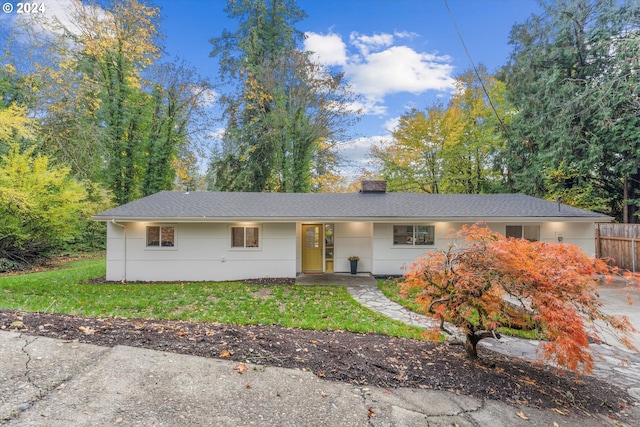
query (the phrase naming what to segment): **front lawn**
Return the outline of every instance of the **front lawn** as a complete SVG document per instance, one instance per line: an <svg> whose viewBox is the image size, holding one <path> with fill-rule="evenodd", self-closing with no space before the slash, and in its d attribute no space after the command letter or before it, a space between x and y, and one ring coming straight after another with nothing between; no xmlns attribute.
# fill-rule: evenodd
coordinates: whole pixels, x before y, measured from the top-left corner
<svg viewBox="0 0 640 427"><path fill-rule="evenodd" d="M400 290L399 281L404 279L395 279L391 278L387 279L378 279L378 287L386 297L408 309L425 315L423 308L418 304L415 301L418 295L418 291L417 290L406 296L400 295Z"/></svg>
<svg viewBox="0 0 640 427"><path fill-rule="evenodd" d="M324 330L343 330L355 332L384 334L392 336L419 338L422 330L389 319L358 304L343 286L256 285L239 282L219 282L128 284L93 284L88 281L105 275L105 258L92 259L68 262L48 271L0 277L0 309L13 309L34 312L59 313L93 317L112 317L181 320L197 322L216 322L234 324L276 324L289 327Z"/></svg>

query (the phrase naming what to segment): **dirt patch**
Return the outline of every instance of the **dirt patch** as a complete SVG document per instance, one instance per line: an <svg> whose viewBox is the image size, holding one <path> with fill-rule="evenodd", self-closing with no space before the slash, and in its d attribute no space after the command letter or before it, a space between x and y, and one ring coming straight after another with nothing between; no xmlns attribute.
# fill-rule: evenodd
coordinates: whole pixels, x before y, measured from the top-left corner
<svg viewBox="0 0 640 427"><path fill-rule="evenodd" d="M296 278L259 278L257 279L243 279L242 283L257 285L265 285L263 286L282 284L288 285L292 285L296 283ZM100 277L88 280L83 283L94 284L110 284L115 285L123 283L121 282L108 281L105 276ZM151 282L129 281L128 284L150 284L148 283L159 284L164 283L169 284L182 283L179 281L155 281ZM188 281L187 283L195 283L192 281Z"/></svg>
<svg viewBox="0 0 640 427"><path fill-rule="evenodd" d="M221 358L264 365L307 370L326 380L342 381L360 385L373 385L386 388L409 387L449 391L479 398L497 400L512 404L533 406L567 414L605 414L614 419L621 417L627 406L636 404L633 398L617 387L595 377L578 377L571 373L507 357L483 348L479 349L481 359L476 361L467 360L462 345L388 337L381 335L352 333L340 331L316 331L261 325L242 326L212 323L197 323L135 319L89 318L55 314L25 313L0 309L0 329L106 346L124 345L206 357Z"/></svg>
<svg viewBox="0 0 640 427"><path fill-rule="evenodd" d="M292 285L296 283L296 278L260 278L256 279L241 280L243 283L263 285L268 285L283 284Z"/></svg>
<svg viewBox="0 0 640 427"><path fill-rule="evenodd" d="M271 288L269 287L261 287L260 289L252 293L251 295L256 298L260 299L264 301L272 297Z"/></svg>

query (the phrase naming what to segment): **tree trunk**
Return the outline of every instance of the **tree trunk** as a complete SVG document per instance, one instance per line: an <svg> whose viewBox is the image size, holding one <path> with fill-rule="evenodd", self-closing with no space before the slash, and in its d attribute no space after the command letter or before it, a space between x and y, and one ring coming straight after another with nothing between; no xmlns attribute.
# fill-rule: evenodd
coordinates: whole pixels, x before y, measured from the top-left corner
<svg viewBox="0 0 640 427"><path fill-rule="evenodd" d="M494 331L488 331L484 330L480 331L467 332L466 337L465 348L468 359L478 359L477 346L478 342L485 338L493 338L500 339L502 336Z"/></svg>
<svg viewBox="0 0 640 427"><path fill-rule="evenodd" d="M623 189L623 195L624 223L636 224L639 222L637 201L640 197L640 173L634 173L629 176L624 178Z"/></svg>
<svg viewBox="0 0 640 427"><path fill-rule="evenodd" d="M478 341L474 332L471 333L467 333L466 337L467 337L465 344L465 348L467 356L470 359L478 359L477 346Z"/></svg>
<svg viewBox="0 0 640 427"><path fill-rule="evenodd" d="M628 223L628 217L629 219L628 210L628 179L626 176L623 180L623 223Z"/></svg>

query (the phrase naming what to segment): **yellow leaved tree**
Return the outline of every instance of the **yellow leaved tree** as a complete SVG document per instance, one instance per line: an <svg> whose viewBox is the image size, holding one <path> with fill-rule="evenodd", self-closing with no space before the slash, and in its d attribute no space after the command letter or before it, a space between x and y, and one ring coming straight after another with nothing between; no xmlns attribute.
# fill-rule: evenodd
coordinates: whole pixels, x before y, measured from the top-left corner
<svg viewBox="0 0 640 427"><path fill-rule="evenodd" d="M81 223L87 194L83 186L69 176L69 169L53 165L48 157L34 154L35 145L23 151L17 143L11 143L8 154L0 158L0 271L8 270L35 263L46 255L49 250L54 249L71 240L82 230Z"/></svg>
<svg viewBox="0 0 640 427"><path fill-rule="evenodd" d="M17 106L12 104L8 108L0 109L0 142L7 142L14 138L32 139L35 135L35 120L27 117L27 112L25 107Z"/></svg>

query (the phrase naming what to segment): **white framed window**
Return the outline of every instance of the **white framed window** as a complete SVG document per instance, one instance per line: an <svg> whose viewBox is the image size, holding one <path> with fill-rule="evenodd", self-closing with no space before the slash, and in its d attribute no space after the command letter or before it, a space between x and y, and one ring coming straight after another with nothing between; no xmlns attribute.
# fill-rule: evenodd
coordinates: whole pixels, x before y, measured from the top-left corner
<svg viewBox="0 0 640 427"><path fill-rule="evenodd" d="M435 226L431 225L393 225L393 246L432 246L435 242Z"/></svg>
<svg viewBox="0 0 640 427"><path fill-rule="evenodd" d="M175 226L171 225L151 225L146 227L146 248L155 248L176 249L176 233Z"/></svg>
<svg viewBox="0 0 640 427"><path fill-rule="evenodd" d="M505 236L508 238L516 238L521 239L523 238L532 242L539 241L540 237L540 225L506 225Z"/></svg>
<svg viewBox="0 0 640 427"><path fill-rule="evenodd" d="M230 232L231 248L236 249L241 249L245 248L252 249L259 249L261 242L261 231L259 226L252 225L252 226L239 226L230 226Z"/></svg>

